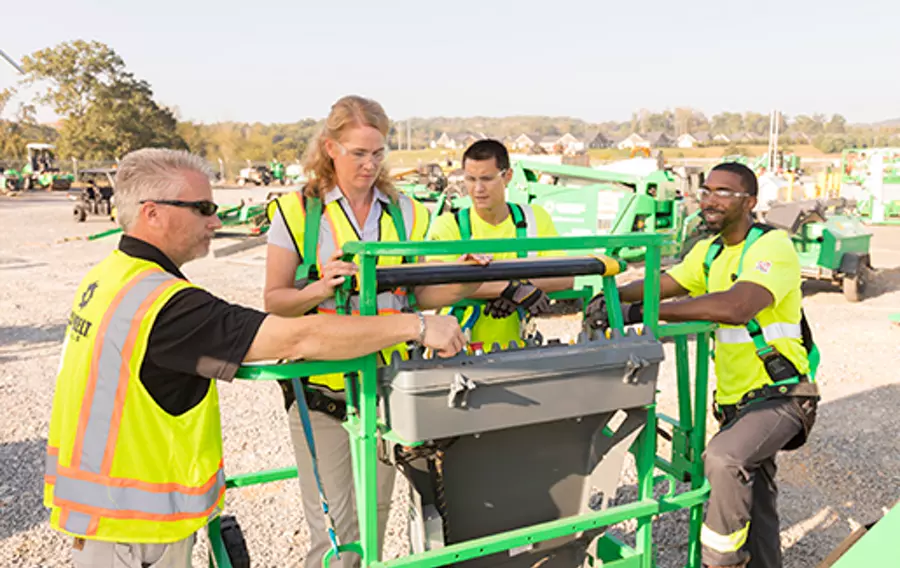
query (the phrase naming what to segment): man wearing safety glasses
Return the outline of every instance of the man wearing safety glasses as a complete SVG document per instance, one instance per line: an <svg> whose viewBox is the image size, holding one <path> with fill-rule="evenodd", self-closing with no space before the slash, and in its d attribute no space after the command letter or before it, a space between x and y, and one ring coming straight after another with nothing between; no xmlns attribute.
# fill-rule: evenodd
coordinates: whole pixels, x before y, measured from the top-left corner
<svg viewBox="0 0 900 568"><path fill-rule="evenodd" d="M452 214L446 213L437 218L428 236L433 240L504 239L559 236L548 212L540 206L506 202L506 187L512 176L509 154L505 146L497 140L485 139L473 143L463 154L464 183L473 206ZM546 293L571 288L575 280L570 277L501 282L485 282L468 298L488 300L482 308L448 309L441 313L453 313L460 321L465 332L470 330L472 343L477 349L480 343L486 353L491 351L495 342L504 350L513 342L521 346L525 335L524 323L530 318L549 311L550 301ZM559 251L545 251L527 256L558 256L565 253ZM515 258L516 253L501 253L492 255L495 260ZM430 257L436 261L453 261L453 257Z"/></svg>
<svg viewBox="0 0 900 568"><path fill-rule="evenodd" d="M466 341L453 317L404 314L381 317L323 315L280 317L225 302L187 280L180 266L207 254L215 230L220 227L209 181L211 172L203 160L186 152L148 148L125 156L115 177L118 220L125 231L118 248L91 270L79 286L69 318L50 420L45 478L45 505L51 509L51 527L73 537L72 556L77 568L117 566L123 568L190 567L194 534L220 513L225 493L221 434L216 379L230 381L243 361L288 359L335 360L361 357L404 341L416 341L447 357L460 351Z"/></svg>
<svg viewBox="0 0 900 568"><path fill-rule="evenodd" d="M777 567L782 565L775 481L777 451L795 449L804 444L814 422L819 391L814 380L819 355L802 311L800 262L787 233L753 221L752 212L757 202L758 182L754 172L738 163L722 163L713 168L699 194L704 222L715 235L697 243L680 263L660 276L660 298L691 297L659 304L659 319L673 322L698 320L718 323L715 348L716 391L713 411L722 429L710 440L703 457L711 492L701 535L703 563L710 567ZM625 325L642 322L643 279L619 288ZM588 305L587 315L592 325L606 330L609 326L606 302L601 294Z"/></svg>

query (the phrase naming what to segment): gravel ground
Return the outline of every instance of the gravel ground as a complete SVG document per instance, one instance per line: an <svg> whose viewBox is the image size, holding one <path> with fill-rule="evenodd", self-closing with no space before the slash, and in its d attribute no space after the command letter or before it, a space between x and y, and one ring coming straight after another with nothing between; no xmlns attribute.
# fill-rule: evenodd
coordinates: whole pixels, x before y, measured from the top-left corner
<svg viewBox="0 0 900 568"><path fill-rule="evenodd" d="M898 362L897 340L900 330L889 325L886 317L900 308L900 229L875 228L872 255L879 274L871 297L859 304L848 304L838 290L809 282L805 307L824 358L819 374L824 396L813 438L803 449L779 456L780 505L785 566L812 568L856 527L875 519L900 498L900 455L898 451L900 388L890 367ZM68 204L62 196L36 193L22 198L0 198L0 275L0 402L0 566L69 566L68 541L49 529L41 499L46 430L60 348L73 291L86 271L115 247L117 239L62 241L68 237L88 235L109 228L109 223L98 218L79 225L71 221ZM238 382L220 387L226 461L229 474L293 465L286 420L276 386ZM308 539L295 480L229 491L226 509L241 521L255 566L302 565ZM256 248L228 258L206 258L188 265L186 272L196 282L234 302L261 308L263 248ZM686 542L686 515L670 513L654 523L661 567L682 566ZM392 514L386 550L391 557L404 554L406 534L399 505ZM660 379L660 409L674 415L674 375L671 357L664 365ZM570 333L573 319L559 318L542 326L550 333ZM623 472L619 501L634 494L632 467ZM195 547L195 566L204 566L205 544ZM398 505L405 503L404 483L399 482L394 495ZM214 242L214 249L236 242L223 238ZM616 529L626 537L633 527L625 524Z"/></svg>

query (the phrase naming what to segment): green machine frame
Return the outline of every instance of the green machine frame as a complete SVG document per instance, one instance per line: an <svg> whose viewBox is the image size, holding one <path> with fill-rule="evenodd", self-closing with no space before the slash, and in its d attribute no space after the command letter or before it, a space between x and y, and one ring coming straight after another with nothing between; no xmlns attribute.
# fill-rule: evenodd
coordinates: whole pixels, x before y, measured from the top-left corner
<svg viewBox="0 0 900 568"><path fill-rule="evenodd" d="M247 380L273 380L335 372L358 374L349 396L345 426L349 436L359 517L360 541L340 544L340 551L358 553L365 567L441 566L630 520L636 520L635 547L604 533L590 553L608 568L651 568L657 565L651 524L658 515L689 508L689 538L685 567L700 568L700 535L703 506L710 492L701 457L705 445L710 341L715 324L700 322L661 325L658 320L660 263L665 236L656 234L636 235L391 243L351 242L343 246L346 260L358 255L361 315L376 315L376 257L381 256L420 256L530 251L646 248L644 329L660 340L672 340L675 349L678 404L677 418L657 413L655 402L647 406L647 423L629 450L635 456L637 496L635 500L590 513L550 521L391 560L379 561L376 476L378 434L388 440L401 441L377 419L377 354L345 361L299 362L274 365L244 365L236 377ZM297 477L296 467L230 476L225 485L231 489ZM210 566L232 568L220 529L219 517L209 523ZM603 275L602 287L610 308L612 328L623 331L615 275ZM696 336L696 359L692 383L688 337ZM659 455L659 437L671 441L671 454ZM593 290L567 291L560 297L589 297ZM348 297L347 285L339 292L339 306ZM689 483L689 489L677 492L676 481ZM656 498L654 489L662 483L666 489ZM459 270L475 271L484 267L468 266ZM323 563L327 566L334 552L330 552Z"/></svg>
<svg viewBox="0 0 900 568"><path fill-rule="evenodd" d="M646 176L610 171L591 167L520 160L511 164L513 175L507 187L507 200L511 202L540 205L549 212L560 235L568 236L624 235L633 233L665 235L666 239L661 246L662 258L676 257L681 253L685 243L700 224L699 211L689 215L683 196L678 194L678 184L673 174L666 170L657 170ZM645 253L644 246L614 246L604 251L595 251L619 257L630 262L641 262ZM586 286L600 287L599 277L576 277L576 289ZM471 201L468 196L451 198L451 209L471 206ZM603 203L603 193L624 193L614 204ZM437 211L445 211L447 197L443 196L438 200ZM540 182L541 175L553 177L553 183Z"/></svg>

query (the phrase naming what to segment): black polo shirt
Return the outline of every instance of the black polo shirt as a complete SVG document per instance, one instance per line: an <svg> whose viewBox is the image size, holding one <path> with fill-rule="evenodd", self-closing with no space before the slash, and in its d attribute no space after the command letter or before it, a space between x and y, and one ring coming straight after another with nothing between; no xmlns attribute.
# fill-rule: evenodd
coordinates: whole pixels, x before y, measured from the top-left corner
<svg viewBox="0 0 900 568"><path fill-rule="evenodd" d="M267 313L226 302L201 289L190 288L176 293L161 310L150 332L147 351L141 368L140 379L149 394L160 407L172 415L180 415L195 407L206 395L210 386L210 379L231 380L242 363ZM121 238L119 250L127 255L152 262L176 277L188 280L175 265L161 250L146 242L126 235Z"/></svg>

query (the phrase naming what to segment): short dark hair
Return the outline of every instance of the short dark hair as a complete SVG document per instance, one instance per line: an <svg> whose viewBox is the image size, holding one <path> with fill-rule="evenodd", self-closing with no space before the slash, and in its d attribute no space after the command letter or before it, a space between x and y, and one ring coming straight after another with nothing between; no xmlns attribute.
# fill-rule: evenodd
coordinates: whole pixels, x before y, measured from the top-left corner
<svg viewBox="0 0 900 568"><path fill-rule="evenodd" d="M463 167L467 159L477 161L482 161L494 158L497 167L501 170L506 170L510 168L510 157L507 149L500 141L493 139L483 139L475 142L466 149L462 158Z"/></svg>
<svg viewBox="0 0 900 568"><path fill-rule="evenodd" d="M740 177L742 185L748 195L756 197L758 194L758 180L756 174L748 167L737 162L724 162L713 167L711 171L722 171L731 173Z"/></svg>

